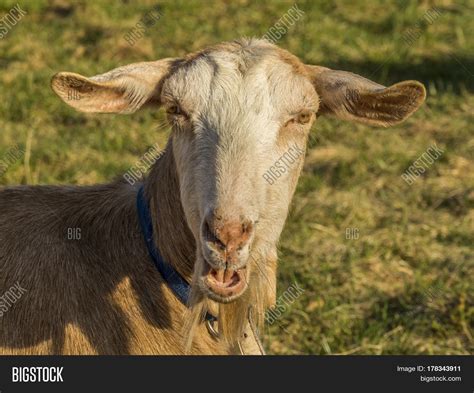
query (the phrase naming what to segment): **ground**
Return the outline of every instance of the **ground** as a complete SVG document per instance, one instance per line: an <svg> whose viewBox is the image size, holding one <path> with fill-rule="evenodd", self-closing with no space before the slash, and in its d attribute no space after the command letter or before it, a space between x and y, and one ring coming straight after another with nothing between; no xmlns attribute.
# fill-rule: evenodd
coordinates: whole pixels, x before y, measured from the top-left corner
<svg viewBox="0 0 474 393"><path fill-rule="evenodd" d="M296 7L304 13L283 31L276 43L300 57L304 62L355 72L386 85L409 78L424 82L428 93L426 104L406 122L388 130L321 118L315 123L303 173L280 244L279 285L280 315L264 332L266 347L271 354L474 354L474 282L474 154L474 43L474 1L333 1L299 1ZM179 56L213 43L243 37L262 37L295 4L290 1L261 2L249 1L47 1L22 1L19 6L28 13L0 40L0 160L9 165L0 166L0 184L92 184L112 180L136 163L145 151L157 142L163 148L169 133L163 113L142 112L131 116L79 114L66 106L49 90L50 77L57 71L72 71L90 76L132 62ZM409 184L400 176L432 145L443 151L439 158L424 167L424 173ZM161 13L159 19L149 21L143 37L134 41L124 38L149 11ZM16 5L16 1L0 1L0 18ZM288 296L288 287L299 286L296 296Z"/></svg>

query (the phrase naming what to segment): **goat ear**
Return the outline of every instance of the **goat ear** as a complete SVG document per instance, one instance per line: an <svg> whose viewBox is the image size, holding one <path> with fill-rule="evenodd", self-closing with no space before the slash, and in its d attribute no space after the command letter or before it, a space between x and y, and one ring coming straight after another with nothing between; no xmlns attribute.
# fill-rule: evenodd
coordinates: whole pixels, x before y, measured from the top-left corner
<svg viewBox="0 0 474 393"><path fill-rule="evenodd" d="M426 90L420 82L414 81L405 81L397 83L389 87L385 87L358 75L343 71L336 71L323 67L307 65L307 70L313 84L320 98L320 108L317 114L329 114L343 120L349 120L367 124L387 127L402 122L418 109L426 98Z"/></svg>
<svg viewBox="0 0 474 393"><path fill-rule="evenodd" d="M146 103L159 97L163 78L168 74L171 67L175 60L170 58L152 62L146 62L136 63L114 69L106 73L89 78L75 73L61 72L54 75L51 81L51 86L55 93L65 102L72 107L83 112L106 113L133 113Z"/></svg>

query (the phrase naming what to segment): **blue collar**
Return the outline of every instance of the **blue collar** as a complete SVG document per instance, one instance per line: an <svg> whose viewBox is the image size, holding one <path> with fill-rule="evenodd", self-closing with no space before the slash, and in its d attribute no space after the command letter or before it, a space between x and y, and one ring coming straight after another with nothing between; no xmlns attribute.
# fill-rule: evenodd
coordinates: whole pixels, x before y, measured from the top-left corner
<svg viewBox="0 0 474 393"><path fill-rule="evenodd" d="M140 223L145 242L150 256L159 272L167 283L178 299L187 306L190 293L190 285L171 265L165 262L161 254L154 244L153 235L153 227L148 202L145 197L144 192L144 186L142 185L137 194L136 204ZM206 316L206 320L214 321L216 318L208 313Z"/></svg>

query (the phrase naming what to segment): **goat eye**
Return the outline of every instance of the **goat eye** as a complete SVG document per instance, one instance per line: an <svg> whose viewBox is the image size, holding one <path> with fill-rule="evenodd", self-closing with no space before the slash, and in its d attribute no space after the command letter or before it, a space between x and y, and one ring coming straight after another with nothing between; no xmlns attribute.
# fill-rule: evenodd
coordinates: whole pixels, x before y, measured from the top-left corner
<svg viewBox="0 0 474 393"><path fill-rule="evenodd" d="M310 111L306 110L299 113L296 118L297 122L301 124L306 124L311 120L311 116L312 114Z"/></svg>
<svg viewBox="0 0 474 393"><path fill-rule="evenodd" d="M177 106L179 105L173 105L169 107L168 107L166 112L169 114L174 115L179 115L181 112L179 107Z"/></svg>

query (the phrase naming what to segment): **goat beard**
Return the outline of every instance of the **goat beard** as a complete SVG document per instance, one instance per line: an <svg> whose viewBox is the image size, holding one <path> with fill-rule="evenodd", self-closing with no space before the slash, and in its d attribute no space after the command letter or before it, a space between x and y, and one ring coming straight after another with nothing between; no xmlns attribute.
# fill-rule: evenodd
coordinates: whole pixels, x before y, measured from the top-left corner
<svg viewBox="0 0 474 393"><path fill-rule="evenodd" d="M188 310L183 327L184 328L183 335L185 339L185 352L189 353L198 327L202 324L208 312L217 317L218 323L219 340L221 340L231 348L235 348L239 340L241 340L245 329L249 321L249 308L252 307L252 318L255 328L259 331L263 331L264 317L267 300L264 295L268 292L269 279L263 270L254 268L256 266L248 266L251 270L248 287L242 296L230 303L217 303L209 299L201 290L196 282L200 274L194 273Z"/></svg>

